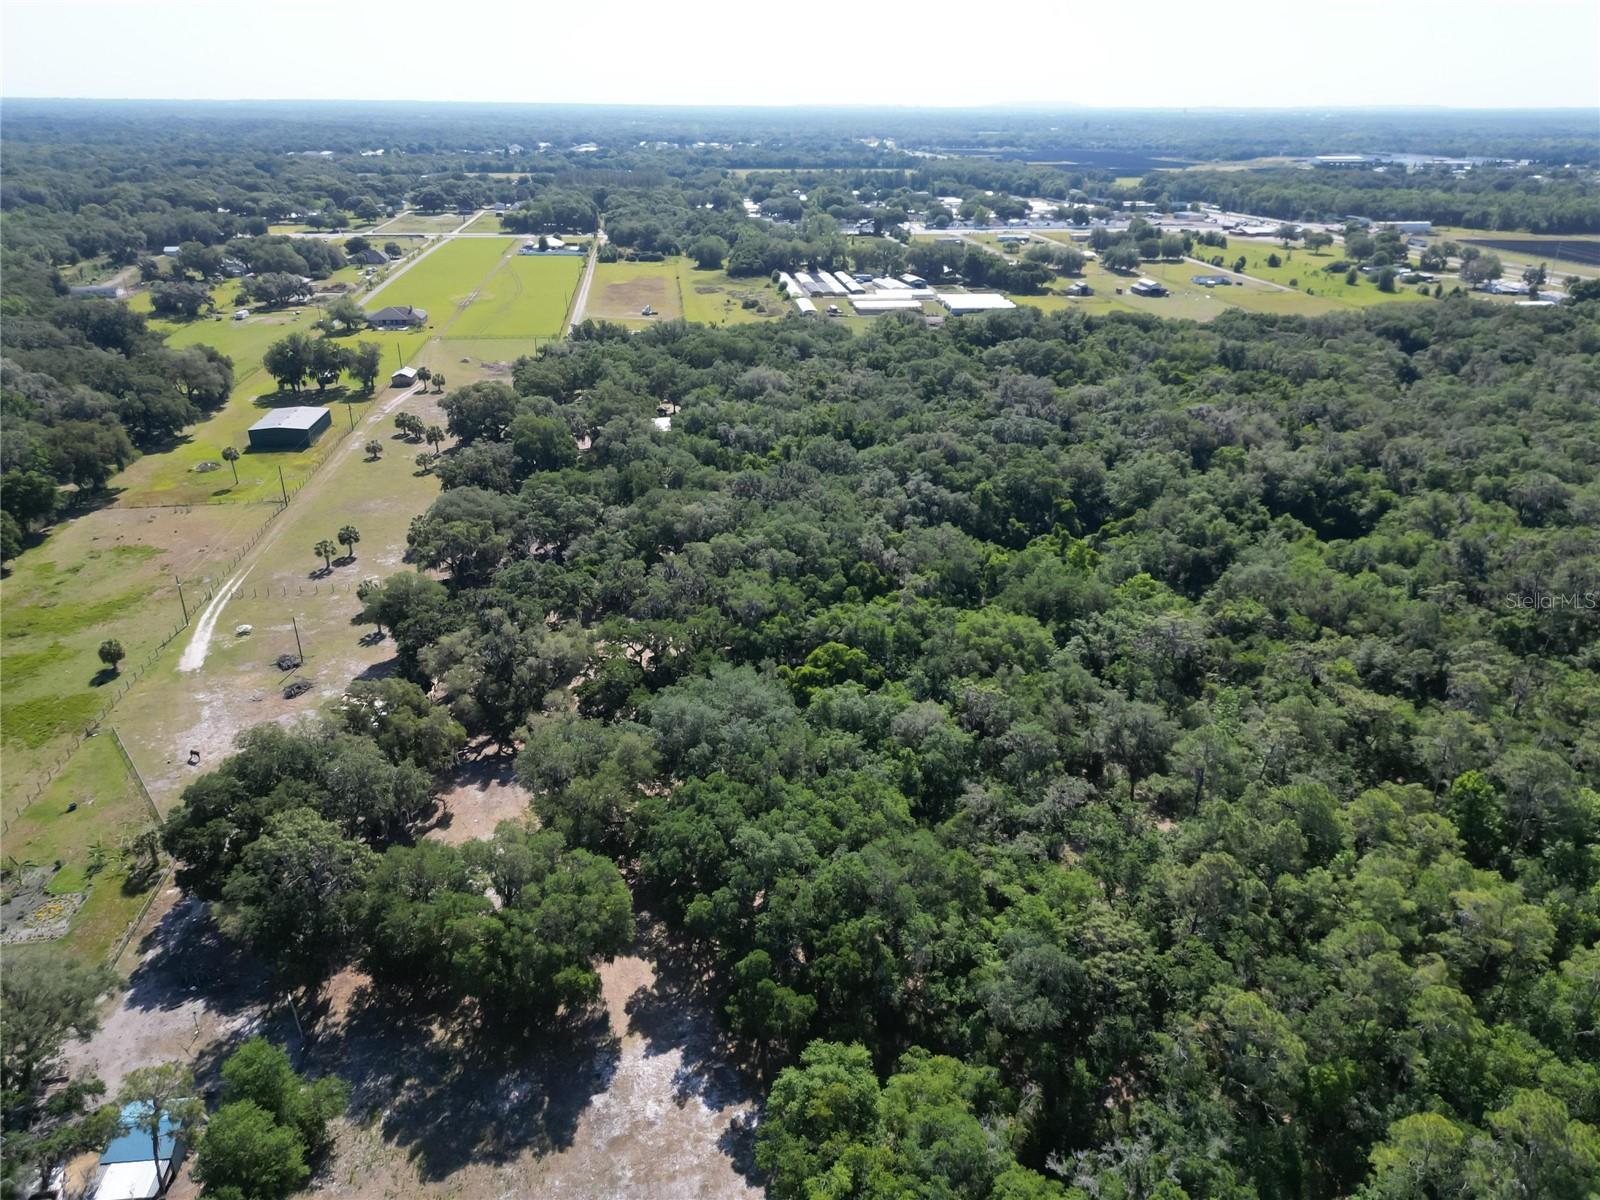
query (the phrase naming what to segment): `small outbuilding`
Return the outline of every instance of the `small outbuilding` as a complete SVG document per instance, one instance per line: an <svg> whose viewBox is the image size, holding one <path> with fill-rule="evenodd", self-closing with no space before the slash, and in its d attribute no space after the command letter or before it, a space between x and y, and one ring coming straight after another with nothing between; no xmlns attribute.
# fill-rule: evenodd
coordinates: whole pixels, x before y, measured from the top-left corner
<svg viewBox="0 0 1600 1200"><path fill-rule="evenodd" d="M1151 297L1160 297L1168 295L1168 289L1158 281L1146 277L1139 279L1129 287L1129 291L1135 295Z"/></svg>
<svg viewBox="0 0 1600 1200"><path fill-rule="evenodd" d="M249 428L248 433L251 451L281 451L306 449L331 426L331 414L329 408L312 406L297 406L274 409Z"/></svg>
<svg viewBox="0 0 1600 1200"><path fill-rule="evenodd" d="M370 246L350 256L353 262L363 265L385 265L390 261L387 255L382 251Z"/></svg>
<svg viewBox="0 0 1600 1200"><path fill-rule="evenodd" d="M407 366L398 369L391 378L391 387L408 388L416 384L418 377L418 372L416 368Z"/></svg>
<svg viewBox="0 0 1600 1200"><path fill-rule="evenodd" d="M109 1144L100 1159L100 1174L94 1194L95 1200L150 1200L163 1194L172 1182L185 1155L184 1132L163 1115L155 1144L138 1123L149 1110L147 1106L136 1103L125 1106L121 1113L122 1133Z"/></svg>

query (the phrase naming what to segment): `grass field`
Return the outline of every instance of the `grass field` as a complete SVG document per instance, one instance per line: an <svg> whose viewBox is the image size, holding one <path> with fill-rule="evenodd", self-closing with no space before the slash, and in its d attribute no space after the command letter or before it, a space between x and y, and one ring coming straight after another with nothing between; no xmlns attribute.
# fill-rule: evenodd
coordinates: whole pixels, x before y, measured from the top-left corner
<svg viewBox="0 0 1600 1200"><path fill-rule="evenodd" d="M1344 307L1363 307L1375 304L1425 300L1413 287L1397 284L1394 293L1381 293L1370 276L1360 275L1356 284L1345 283L1345 272L1327 272L1323 268L1339 259L1337 245L1319 254L1314 254L1301 248L1285 249L1278 245L1230 239L1226 250L1196 246L1197 258L1201 249L1208 252L1205 257L1220 254L1226 267L1231 268L1241 255L1246 259L1244 274L1300 289L1310 295L1333 301ZM1271 255L1279 256L1280 266L1272 267L1268 261ZM1198 266L1193 273L1202 273Z"/></svg>
<svg viewBox="0 0 1600 1200"><path fill-rule="evenodd" d="M471 339L553 337L561 333L586 260L575 256L529 256L514 254L501 262L479 289L476 297L449 328L447 337Z"/></svg>
<svg viewBox="0 0 1600 1200"><path fill-rule="evenodd" d="M125 649L124 672L133 673L180 623L182 611L174 580L181 580L191 605L219 582L226 564L274 511L270 505L226 504L180 509L101 509L60 525L42 545L19 556L0 588L5 624L0 669L4 684L5 812L12 813L18 791L103 709L122 681L104 673L96 652L102 640L117 639Z"/></svg>
<svg viewBox="0 0 1600 1200"><path fill-rule="evenodd" d="M454 213L426 214L409 211L375 227L374 232L381 235L396 233L443 233L453 231L463 224L466 218Z"/></svg>
<svg viewBox="0 0 1600 1200"><path fill-rule="evenodd" d="M679 318L710 324L740 324L783 315L789 308L767 279L735 279L720 271L703 271L681 256L661 262L622 262L598 264L585 315L589 319L614 321L636 328L658 321ZM639 311L648 303L659 316L642 318ZM746 298L755 301L756 307L744 308Z"/></svg>
<svg viewBox="0 0 1600 1200"><path fill-rule="evenodd" d="M111 481L123 504L188 504L227 500L263 501L280 495L279 468L283 469L285 486L297 487L320 460L327 447L320 443L309 452L268 455L248 453L237 462L239 482L226 467L206 473L194 471L201 463L220 462L220 451L228 445L243 449L248 443L246 431L269 406L299 402L293 395L280 395L261 363L267 346L292 332L309 332L322 313L318 306L310 305L275 311L256 310L245 321L201 319L178 323L152 319L152 325L166 333L169 348L200 344L211 346L233 359L235 386L227 404L189 430L186 439L166 452L141 457ZM229 282L215 288L214 295L222 312L231 312L237 284ZM149 311L149 293L138 293L129 302L134 311ZM353 267L338 272L339 282L353 283L356 274ZM336 410L336 427L348 427L349 414Z"/></svg>
<svg viewBox="0 0 1600 1200"><path fill-rule="evenodd" d="M385 366L410 360L431 337L442 336L474 294L484 285L516 241L511 238L450 239L431 251L404 274L371 293L364 305L369 309L392 305L409 305L427 310L430 319L423 330L404 332L372 332L365 336L379 340L385 347Z"/></svg>

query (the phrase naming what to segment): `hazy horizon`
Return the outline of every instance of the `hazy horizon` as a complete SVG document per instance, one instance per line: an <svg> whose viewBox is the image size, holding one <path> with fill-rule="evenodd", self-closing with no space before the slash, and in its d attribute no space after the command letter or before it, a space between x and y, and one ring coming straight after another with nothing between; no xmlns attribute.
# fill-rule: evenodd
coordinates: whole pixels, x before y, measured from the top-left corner
<svg viewBox="0 0 1600 1200"><path fill-rule="evenodd" d="M449 9L415 0L357 0L337 7L301 0L246 6L178 0L11 0L0 11L0 94L9 99L227 101L385 101L762 108L1334 110L1354 109L1579 110L1600 107L1600 6L1585 0L1529 0L1515 7L1478 0L1352 0L1335 11L1289 10L1263 0L1222 0L1204 8L1177 0L1151 0L1135 7L975 10L940 0L851 25L844 10L757 9L731 0L703 0L690 9L628 0L607 7L602 25L495 0Z"/></svg>

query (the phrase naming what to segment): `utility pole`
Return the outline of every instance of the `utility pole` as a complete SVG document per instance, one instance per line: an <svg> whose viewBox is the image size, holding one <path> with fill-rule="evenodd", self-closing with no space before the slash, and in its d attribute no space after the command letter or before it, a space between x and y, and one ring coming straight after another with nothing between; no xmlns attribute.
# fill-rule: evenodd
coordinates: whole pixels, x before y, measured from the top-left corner
<svg viewBox="0 0 1600 1200"><path fill-rule="evenodd" d="M303 663L304 657L300 636L298 630L297 621L295 617L291 616L291 621L297 648L297 655Z"/></svg>
<svg viewBox="0 0 1600 1200"><path fill-rule="evenodd" d="M180 603L183 615L183 621L186 626L189 620L186 603L182 589L181 580L175 577L175 582Z"/></svg>
<svg viewBox="0 0 1600 1200"><path fill-rule="evenodd" d="M278 470L280 478L280 490L282 498L282 504L286 508L288 501L285 482L281 465L279 465Z"/></svg>
<svg viewBox="0 0 1600 1200"><path fill-rule="evenodd" d="M349 418L350 429L354 430L353 409L353 404L347 400L347 415Z"/></svg>

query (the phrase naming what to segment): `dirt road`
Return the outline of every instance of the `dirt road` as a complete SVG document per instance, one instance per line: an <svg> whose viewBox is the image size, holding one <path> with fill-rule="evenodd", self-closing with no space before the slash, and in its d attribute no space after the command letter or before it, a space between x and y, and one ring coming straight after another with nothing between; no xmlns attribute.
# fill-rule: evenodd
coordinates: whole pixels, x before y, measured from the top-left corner
<svg viewBox="0 0 1600 1200"><path fill-rule="evenodd" d="M575 295L564 333L570 335L574 327L583 320L595 271L599 246L604 236L603 231L598 231L591 242L584 273Z"/></svg>

